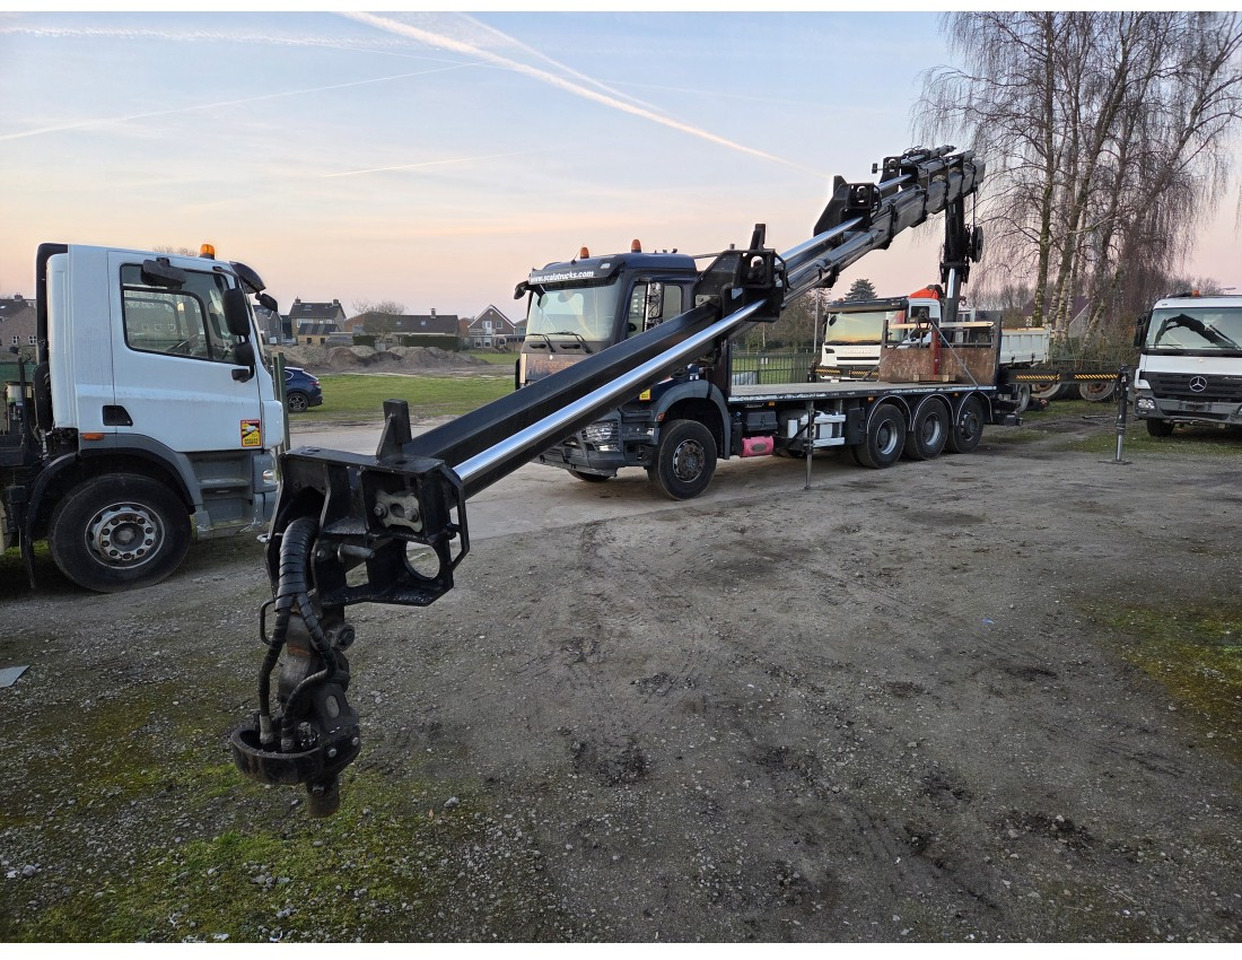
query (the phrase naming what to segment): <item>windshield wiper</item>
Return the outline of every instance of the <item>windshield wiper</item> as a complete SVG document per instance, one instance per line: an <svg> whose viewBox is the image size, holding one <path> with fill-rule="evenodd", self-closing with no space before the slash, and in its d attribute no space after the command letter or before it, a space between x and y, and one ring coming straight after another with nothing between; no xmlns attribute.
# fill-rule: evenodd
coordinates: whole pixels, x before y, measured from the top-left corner
<svg viewBox="0 0 1242 960"><path fill-rule="evenodd" d="M547 344L550 352L555 352L555 348L548 335L540 333L527 333L524 338L524 340L529 340L536 337L542 338Z"/></svg>
<svg viewBox="0 0 1242 960"><path fill-rule="evenodd" d="M576 338L586 353L592 353L587 340L578 333L570 331L555 331L550 336L571 336Z"/></svg>

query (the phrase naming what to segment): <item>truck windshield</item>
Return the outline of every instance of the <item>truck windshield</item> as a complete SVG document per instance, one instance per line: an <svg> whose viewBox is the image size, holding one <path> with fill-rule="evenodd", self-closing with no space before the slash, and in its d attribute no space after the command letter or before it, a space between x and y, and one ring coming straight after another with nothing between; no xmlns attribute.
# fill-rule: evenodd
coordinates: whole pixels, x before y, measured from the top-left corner
<svg viewBox="0 0 1242 960"><path fill-rule="evenodd" d="M867 311L865 312L853 312L829 313L824 343L828 345L855 345L874 344L878 345L881 341L883 328L886 317L891 319L902 311Z"/></svg>
<svg viewBox="0 0 1242 960"><path fill-rule="evenodd" d="M603 341L611 339L616 312L618 287L615 283L606 286L554 289L542 293L532 292L527 319L526 337L572 338L579 337L588 341Z"/></svg>
<svg viewBox="0 0 1242 960"><path fill-rule="evenodd" d="M1154 351L1242 352L1242 306L1196 306L1158 309L1153 312L1148 328L1146 348Z"/></svg>

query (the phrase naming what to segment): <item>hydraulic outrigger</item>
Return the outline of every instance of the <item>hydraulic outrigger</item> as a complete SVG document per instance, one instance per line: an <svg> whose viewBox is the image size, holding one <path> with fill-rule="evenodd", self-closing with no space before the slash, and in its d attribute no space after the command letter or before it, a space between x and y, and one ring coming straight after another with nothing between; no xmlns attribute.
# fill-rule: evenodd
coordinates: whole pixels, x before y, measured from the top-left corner
<svg viewBox="0 0 1242 960"><path fill-rule="evenodd" d="M748 248L723 251L699 278L691 310L427 433L412 438L407 405L402 400L384 403L385 424L375 457L304 447L286 453L281 460L282 486L267 548L267 565L275 596L261 611L260 632L268 649L259 674L258 711L230 735L235 764L249 777L270 784L306 784L311 816L327 816L339 806L339 774L360 752L359 718L344 696L351 678L345 651L355 638L344 612L350 604L372 602L426 606L452 589L454 571L469 550L466 501L546 449L690 362L719 350L722 343L755 323L775 321L784 307L812 289L833 286L842 270L873 250L886 248L897 234L942 211L962 225L965 199L974 192L984 170L972 152L916 148L884 161L879 182L848 183L838 176L812 238L781 255L765 247L765 226L756 224ZM979 231L968 227L946 236L946 288L956 301L958 276L979 253ZM436 559L435 572L421 572L409 559L410 551L430 548Z"/></svg>

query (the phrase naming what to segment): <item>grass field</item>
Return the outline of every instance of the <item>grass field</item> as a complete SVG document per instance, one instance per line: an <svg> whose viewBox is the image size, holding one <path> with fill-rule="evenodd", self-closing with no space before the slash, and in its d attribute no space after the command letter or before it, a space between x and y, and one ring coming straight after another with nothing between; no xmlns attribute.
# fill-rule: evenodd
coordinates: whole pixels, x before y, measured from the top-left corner
<svg viewBox="0 0 1242 960"><path fill-rule="evenodd" d="M327 374L319 377L324 395L324 404L292 416L295 423L369 422L382 420L382 403L389 399L403 399L409 403L411 415L414 420L463 414L513 391L512 371L498 366L496 374L472 374L461 377L427 376L385 376L350 374Z"/></svg>

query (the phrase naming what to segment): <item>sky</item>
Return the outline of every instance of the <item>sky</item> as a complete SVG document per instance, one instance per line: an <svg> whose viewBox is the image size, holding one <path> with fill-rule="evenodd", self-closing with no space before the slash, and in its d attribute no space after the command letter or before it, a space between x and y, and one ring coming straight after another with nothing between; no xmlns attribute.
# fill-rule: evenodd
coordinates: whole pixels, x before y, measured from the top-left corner
<svg viewBox="0 0 1242 960"><path fill-rule="evenodd" d="M215 246L219 258L244 261L259 272L284 311L295 300L340 300L348 316L362 303L397 302L409 313L476 314L491 304L515 320L524 312L512 291L532 267L570 258L585 244L595 255L626 250L635 237L648 249L708 253L748 241L754 223L767 223L769 246L786 251L809 237L836 173L852 181L871 180L871 165L912 145L911 113L925 70L949 61L933 13L479 12L25 12L0 9L0 296L33 295L34 249L45 241L139 248ZM938 218L851 267L835 289L865 276L882 296L907 293L935 279L941 234ZM1242 238L1231 199L1197 245L1185 272L1242 289Z"/></svg>

